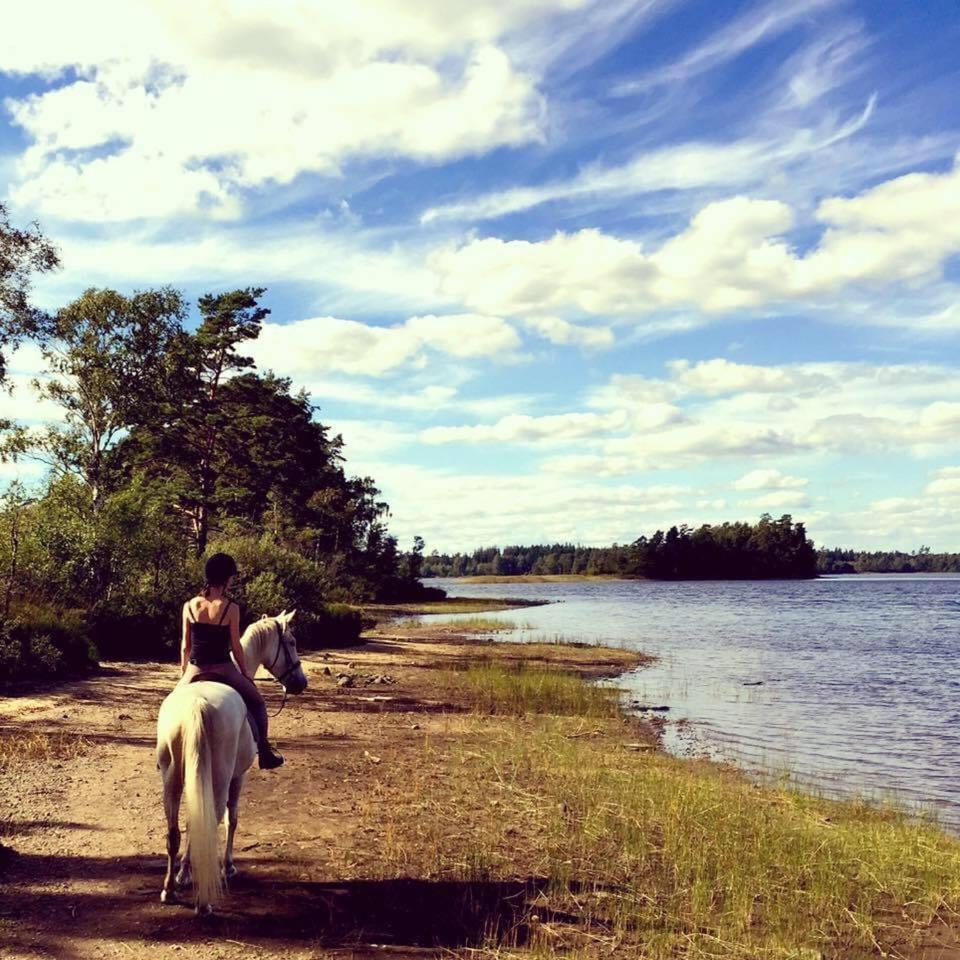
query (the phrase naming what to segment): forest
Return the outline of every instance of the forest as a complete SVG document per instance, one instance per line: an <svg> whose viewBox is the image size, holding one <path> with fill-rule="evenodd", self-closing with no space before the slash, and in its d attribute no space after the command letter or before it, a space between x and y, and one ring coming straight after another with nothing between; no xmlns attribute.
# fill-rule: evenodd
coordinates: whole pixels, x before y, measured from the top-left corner
<svg viewBox="0 0 960 960"><path fill-rule="evenodd" d="M872 552L838 548L822 549L818 551L818 569L820 573L830 574L883 573L933 573L960 572L960 553L933 553L929 547L921 546L918 550L910 553L899 551L878 551Z"/></svg>
<svg viewBox="0 0 960 960"><path fill-rule="evenodd" d="M609 575L668 580L691 579L745 579L808 578L817 576L817 553L802 524L785 515L776 521L765 513L756 524L738 522L692 528L685 525L671 527L665 532L659 529L651 537L641 536L629 544L596 547L562 544L481 548L470 554L427 554L422 561L422 577L533 574Z"/></svg>
<svg viewBox="0 0 960 960"><path fill-rule="evenodd" d="M100 657L170 657L178 641L179 606L202 584L203 557L220 549L235 555L241 572L234 591L248 618L297 607L301 643L359 635L360 614L342 603L415 597L424 590L416 576L422 541L404 555L386 526L388 507L372 479L347 474L342 439L322 424L306 393L293 391L289 380L257 368L247 353L269 311L262 304L265 290L254 287L201 296L193 312L181 292L167 287L124 294L108 289L90 289L55 313L44 312L31 305L31 280L58 267L58 253L36 225L16 228L0 205L0 387L12 389L6 361L12 348L27 342L40 350L45 368L32 384L40 403L60 416L38 419L22 389L14 393L14 417L0 423L0 456L8 466L40 461L44 478L29 486L14 479L0 498L0 679L76 670Z"/></svg>

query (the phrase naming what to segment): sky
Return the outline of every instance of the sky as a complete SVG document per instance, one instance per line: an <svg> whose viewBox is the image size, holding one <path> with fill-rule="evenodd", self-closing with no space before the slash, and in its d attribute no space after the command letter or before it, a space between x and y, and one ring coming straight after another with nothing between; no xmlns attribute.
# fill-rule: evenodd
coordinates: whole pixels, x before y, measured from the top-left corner
<svg viewBox="0 0 960 960"><path fill-rule="evenodd" d="M793 514L821 546L960 550L960 57L960 8L954 0L906 4L821 0L716 3L711 0L392 0L187 3L183 0L33 0L7 13L0 39L0 194L15 221L37 220L60 249L63 269L35 284L36 302L53 310L92 286L132 291L171 283L190 296L263 285L271 315L255 351L257 362L309 390L322 420L344 436L347 472L374 477L391 506L390 528L404 546L421 534L430 552L533 542L625 543L660 527ZM38 351L26 346L12 359L14 393L0 399L0 412L31 423L56 414L29 396ZM2 471L31 481L39 467L21 462Z"/></svg>

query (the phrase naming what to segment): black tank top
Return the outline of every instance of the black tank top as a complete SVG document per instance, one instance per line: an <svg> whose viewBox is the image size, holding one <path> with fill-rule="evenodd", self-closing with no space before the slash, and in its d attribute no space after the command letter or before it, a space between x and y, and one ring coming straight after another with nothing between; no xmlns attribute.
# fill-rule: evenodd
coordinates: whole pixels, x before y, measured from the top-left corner
<svg viewBox="0 0 960 960"><path fill-rule="evenodd" d="M188 604L189 627L191 642L191 651L189 662L199 666L206 666L229 661L231 648L230 629L223 621L232 603L228 599L217 624L195 621L192 609Z"/></svg>

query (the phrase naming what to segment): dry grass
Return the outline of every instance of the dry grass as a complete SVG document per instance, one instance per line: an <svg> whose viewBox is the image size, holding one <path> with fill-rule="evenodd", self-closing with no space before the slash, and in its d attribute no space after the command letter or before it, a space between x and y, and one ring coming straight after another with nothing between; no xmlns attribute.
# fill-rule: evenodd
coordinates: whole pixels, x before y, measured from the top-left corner
<svg viewBox="0 0 960 960"><path fill-rule="evenodd" d="M88 748L88 742L81 736L73 733L12 730L0 730L0 770L14 768L21 763L35 761L69 760L84 755Z"/></svg>
<svg viewBox="0 0 960 960"><path fill-rule="evenodd" d="M380 870L386 875L481 882L547 877L547 887L527 904L523 920L488 945L490 957L736 957L753 960L820 957L911 956L924 931L941 920L955 920L960 903L960 843L890 807L825 801L793 790L758 786L725 768L679 760L656 751L630 749L631 727L594 698L588 685L552 671L508 671L482 666L451 675L451 682L469 685L478 711L492 716L464 718L454 736L428 742L396 797L376 812L383 835Z"/></svg>

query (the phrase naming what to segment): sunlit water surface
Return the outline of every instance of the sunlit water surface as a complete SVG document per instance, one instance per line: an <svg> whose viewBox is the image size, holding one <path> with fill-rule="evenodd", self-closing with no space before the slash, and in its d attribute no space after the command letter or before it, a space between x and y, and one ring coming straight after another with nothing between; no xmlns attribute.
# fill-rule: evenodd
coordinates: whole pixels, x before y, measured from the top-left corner
<svg viewBox="0 0 960 960"><path fill-rule="evenodd" d="M658 662L617 679L630 701L670 707L664 742L673 752L704 754L737 763L756 773L791 776L828 794L890 797L934 815L955 832L960 832L960 782L957 766L960 743L960 668L956 657L960 615L960 575L828 577L812 581L688 582L677 583L602 580L561 583L477 583L466 580L430 580L453 595L549 599L552 604L493 614L521 628L499 637L518 640L559 639L597 641L656 654Z"/></svg>

